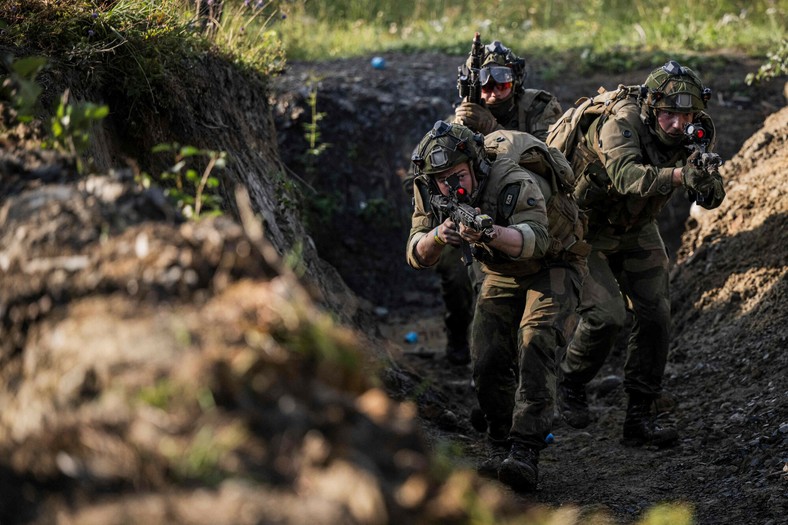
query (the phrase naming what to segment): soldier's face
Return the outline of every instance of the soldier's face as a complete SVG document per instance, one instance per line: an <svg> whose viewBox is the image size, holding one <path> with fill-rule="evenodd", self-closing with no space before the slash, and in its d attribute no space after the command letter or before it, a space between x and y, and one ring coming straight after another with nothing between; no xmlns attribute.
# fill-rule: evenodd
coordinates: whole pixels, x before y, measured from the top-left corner
<svg viewBox="0 0 788 525"><path fill-rule="evenodd" d="M512 94L513 88L513 82L498 83L491 81L482 87L481 98L489 105L495 104L503 101L509 98Z"/></svg>
<svg viewBox="0 0 788 525"><path fill-rule="evenodd" d="M475 178L468 162L464 162L444 171L434 175L435 181L442 195L449 196L450 192L450 187L446 181L450 176L454 175L458 176L460 186L470 195L475 187Z"/></svg>
<svg viewBox="0 0 788 525"><path fill-rule="evenodd" d="M657 120L658 124L666 134L675 136L683 134L685 126L694 121L694 113L686 113L674 112L663 110L657 110Z"/></svg>

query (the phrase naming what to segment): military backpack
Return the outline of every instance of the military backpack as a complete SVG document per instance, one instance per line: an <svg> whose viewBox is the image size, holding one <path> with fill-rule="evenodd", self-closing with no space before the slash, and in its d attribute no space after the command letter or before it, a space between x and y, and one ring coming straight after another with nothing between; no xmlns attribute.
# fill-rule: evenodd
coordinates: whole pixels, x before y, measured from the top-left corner
<svg viewBox="0 0 788 525"><path fill-rule="evenodd" d="M573 107L567 110L559 120L552 125L545 141L548 145L557 149L563 154L571 166L576 178L580 178L589 165L600 160L595 152L585 144L585 136L592 123L599 117L605 118L614 113L619 102L628 99L639 92L640 86L629 86L619 85L615 91L608 91L600 87L596 96L592 97L584 97L578 100Z"/></svg>
<svg viewBox="0 0 788 525"><path fill-rule="evenodd" d="M527 170L540 176L549 182L552 194L546 204L548 220L548 232L550 236L550 246L547 253L548 257L557 257L566 252L583 257L590 253L591 245L583 240L587 226L585 216L580 210L574 198L575 176L572 169L563 154L555 148L550 147L530 134L508 130L499 130L485 136L485 151L490 159L509 158Z"/></svg>

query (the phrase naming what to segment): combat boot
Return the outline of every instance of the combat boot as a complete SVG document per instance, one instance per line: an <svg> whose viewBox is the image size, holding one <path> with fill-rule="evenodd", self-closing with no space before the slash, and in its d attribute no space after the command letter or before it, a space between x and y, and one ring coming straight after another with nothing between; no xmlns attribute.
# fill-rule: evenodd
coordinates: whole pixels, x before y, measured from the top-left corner
<svg viewBox="0 0 788 525"><path fill-rule="evenodd" d="M497 477L499 467L506 457L509 451L509 438L497 439L488 434L487 438L488 450L488 457L481 461L477 467L477 471L480 475L493 478Z"/></svg>
<svg viewBox="0 0 788 525"><path fill-rule="evenodd" d="M563 419L573 428L580 429L587 427L590 422L590 415L585 386L584 384L575 383L567 381L563 381L558 385L557 398L559 411Z"/></svg>
<svg viewBox="0 0 788 525"><path fill-rule="evenodd" d="M622 443L629 446L653 445L659 447L667 447L674 446L678 440L678 433L667 412L659 412L655 410L655 397L630 394L623 430L623 436Z"/></svg>
<svg viewBox="0 0 788 525"><path fill-rule="evenodd" d="M523 492L536 490L538 479L538 463L539 451L516 442L514 442L508 455L502 462L498 471L498 479L518 492Z"/></svg>

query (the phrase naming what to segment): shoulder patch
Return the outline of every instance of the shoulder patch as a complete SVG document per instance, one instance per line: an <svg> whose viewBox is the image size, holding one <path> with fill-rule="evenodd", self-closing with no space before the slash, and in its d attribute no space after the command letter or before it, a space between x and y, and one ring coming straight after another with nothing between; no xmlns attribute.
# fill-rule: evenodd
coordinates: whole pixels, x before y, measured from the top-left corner
<svg viewBox="0 0 788 525"><path fill-rule="evenodd" d="M520 187L519 184L513 183L508 185L507 185L499 195L498 209L502 218L508 220L514 212L518 199L520 191Z"/></svg>

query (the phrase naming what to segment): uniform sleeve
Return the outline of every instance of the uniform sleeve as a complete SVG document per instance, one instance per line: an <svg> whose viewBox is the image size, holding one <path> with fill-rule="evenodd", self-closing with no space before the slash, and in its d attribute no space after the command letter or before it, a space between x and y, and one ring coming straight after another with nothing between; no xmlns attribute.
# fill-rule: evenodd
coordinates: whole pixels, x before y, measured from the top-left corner
<svg viewBox="0 0 788 525"><path fill-rule="evenodd" d="M642 154L641 141L637 128L625 118L620 118L616 116L605 121L599 130L599 141L593 145L598 151L613 185L617 192L623 195L635 195L641 197L663 196L670 194L673 189L672 182L672 175L673 167L659 168L650 164L646 164Z"/></svg>
<svg viewBox="0 0 788 525"><path fill-rule="evenodd" d="M507 181L516 181L503 184L499 196L499 201L505 201L507 193L511 192L513 183L519 189L515 208L507 220L509 227L518 231L523 236L522 252L511 260L522 260L544 257L549 246L548 223L546 208L546 199L540 188L535 175L508 159L502 159L498 161L510 164L507 168ZM499 205L499 210L505 209Z"/></svg>
<svg viewBox="0 0 788 525"><path fill-rule="evenodd" d="M421 238L432 230L437 222L428 205L424 203L422 198L421 193L418 189L418 181L413 185L414 205L414 210L412 215L410 231L406 246L406 258L409 265L416 269L423 269L429 267L423 263L418 257L415 250L417 244Z"/></svg>

